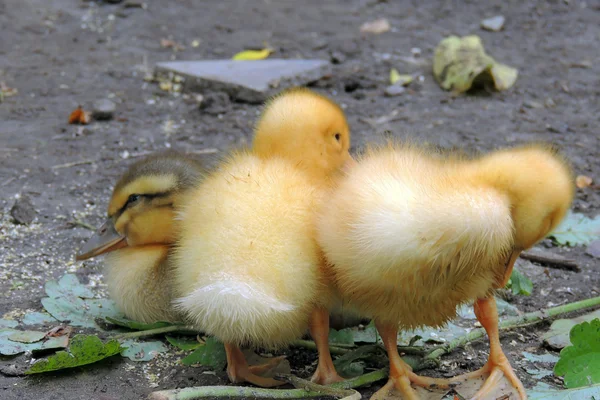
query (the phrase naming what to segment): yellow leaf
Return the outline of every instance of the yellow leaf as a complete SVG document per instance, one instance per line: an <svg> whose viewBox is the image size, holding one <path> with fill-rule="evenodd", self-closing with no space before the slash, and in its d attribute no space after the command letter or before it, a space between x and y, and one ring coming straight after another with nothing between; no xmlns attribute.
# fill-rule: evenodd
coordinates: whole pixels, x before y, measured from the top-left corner
<svg viewBox="0 0 600 400"><path fill-rule="evenodd" d="M238 53L234 55L232 59L237 61L250 60L261 60L267 58L273 51L273 49L267 48L260 50L246 50Z"/></svg>
<svg viewBox="0 0 600 400"><path fill-rule="evenodd" d="M405 86L409 84L413 81L413 77L411 75L401 74L394 68L393 67L390 71L390 82L392 85L397 83L400 85Z"/></svg>

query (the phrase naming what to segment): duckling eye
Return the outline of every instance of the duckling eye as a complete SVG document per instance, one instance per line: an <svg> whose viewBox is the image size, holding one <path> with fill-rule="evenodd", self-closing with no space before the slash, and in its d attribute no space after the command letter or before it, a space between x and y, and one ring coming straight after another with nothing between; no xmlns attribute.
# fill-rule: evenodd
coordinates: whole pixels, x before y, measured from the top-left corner
<svg viewBox="0 0 600 400"><path fill-rule="evenodd" d="M336 133L334 136L336 140L337 141L339 142L341 138L341 134L340 133Z"/></svg>
<svg viewBox="0 0 600 400"><path fill-rule="evenodd" d="M127 206L129 206L138 201L141 197L142 196L137 194L134 194L130 195L127 201L126 207Z"/></svg>

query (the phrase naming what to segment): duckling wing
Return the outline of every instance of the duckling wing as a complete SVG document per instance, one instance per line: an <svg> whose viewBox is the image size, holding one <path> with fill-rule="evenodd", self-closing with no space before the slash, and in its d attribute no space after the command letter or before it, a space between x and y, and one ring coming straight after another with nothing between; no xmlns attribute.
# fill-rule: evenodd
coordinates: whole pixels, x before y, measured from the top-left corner
<svg viewBox="0 0 600 400"><path fill-rule="evenodd" d="M503 198L492 190L476 187L458 174L452 173L452 165L429 159L417 153L396 151L383 151L369 156L353 169L328 202L336 206L324 208L318 221L318 238L343 293L351 302L369 316L392 321L401 321L404 326L438 325L455 315L456 305L488 293L512 242L512 223L508 206Z"/></svg>
<svg viewBox="0 0 600 400"><path fill-rule="evenodd" d="M205 181L181 213L182 225L181 240L174 254L176 266L176 284L179 294L178 307L205 332L210 333L229 343L276 346L298 337L304 332L310 310L324 286L320 270L321 257L315 239L314 226L315 210L320 198L319 193L302 173L283 160L262 160L250 155L241 155L236 157Z"/></svg>

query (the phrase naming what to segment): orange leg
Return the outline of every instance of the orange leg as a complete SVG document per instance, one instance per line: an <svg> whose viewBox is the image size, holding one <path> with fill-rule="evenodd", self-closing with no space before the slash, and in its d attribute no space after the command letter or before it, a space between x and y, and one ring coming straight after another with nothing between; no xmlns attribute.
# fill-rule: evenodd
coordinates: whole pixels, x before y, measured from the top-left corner
<svg viewBox="0 0 600 400"><path fill-rule="evenodd" d="M328 336L329 338L329 314L327 310L319 308L314 310L310 317L310 332L318 351L318 363L317 368L311 379L314 382L323 385L331 384L331 383L343 381L344 379L338 375L334 366L329 349Z"/></svg>
<svg viewBox="0 0 600 400"><path fill-rule="evenodd" d="M490 352L487 363L479 370L457 377L461 380L466 379L478 378L489 373L489 376L484 383L478 392L474 395L473 400L483 400L487 399L490 393L498 384L504 375L517 391L521 400L526 400L527 396L525 389L512 368L508 360L502 350L499 338L497 309L495 299L492 297L484 299L479 299L475 302L474 309L476 317L488 334L490 343Z"/></svg>
<svg viewBox="0 0 600 400"><path fill-rule="evenodd" d="M228 375L231 382L234 383L248 382L261 387L272 387L285 384L285 382L278 381L274 379L257 375L266 372L277 366L284 357L276 357L266 364L254 366L249 366L244 355L238 346L230 344L225 344L228 365L227 370Z"/></svg>
<svg viewBox="0 0 600 400"><path fill-rule="evenodd" d="M376 326L382 339L388 354L390 365L390 370L389 379L385 386L377 392L371 398L372 400L395 399L401 398L407 400L418 400L419 398L415 390L411 387L411 383L420 386L427 388L447 388L449 384L447 380L426 377L420 376L412 372L412 368L402 360L398 352L397 345L397 336L398 328L394 325L376 322Z"/></svg>

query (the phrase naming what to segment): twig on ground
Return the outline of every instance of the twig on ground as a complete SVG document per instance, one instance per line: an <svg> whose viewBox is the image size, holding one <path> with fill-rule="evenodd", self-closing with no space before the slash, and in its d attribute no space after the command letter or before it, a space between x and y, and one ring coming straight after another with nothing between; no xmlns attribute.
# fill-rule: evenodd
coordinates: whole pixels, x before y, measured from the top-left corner
<svg viewBox="0 0 600 400"><path fill-rule="evenodd" d="M91 164L95 162L95 160L91 160L87 159L89 160L81 160L79 161L62 164L52 166L51 169L55 169L68 168L81 165L87 164Z"/></svg>
<svg viewBox="0 0 600 400"><path fill-rule="evenodd" d="M284 381L291 384L298 389L303 389L309 392L318 392L325 395L328 395L345 400L359 400L361 397L357 391L350 389L344 389L321 385L295 376L290 374L276 374L274 378L281 381Z"/></svg>
<svg viewBox="0 0 600 400"><path fill-rule="evenodd" d="M520 254L521 258L544 265L550 267L560 269L570 270L571 271L579 272L582 270L580 268L574 260L568 259L559 255L555 255L550 253L542 255L534 252L525 252L525 251Z"/></svg>
<svg viewBox="0 0 600 400"><path fill-rule="evenodd" d="M118 339L123 339L136 338L147 337L161 334L165 333L180 332L197 334L197 331L191 327L184 325L172 325L164 327L125 333L117 335L113 338Z"/></svg>
<svg viewBox="0 0 600 400"><path fill-rule="evenodd" d="M289 345L292 347L298 347L313 350L317 350L316 344L310 340L295 340ZM333 355L343 355L353 350L350 348L341 347L334 345L330 345L330 353Z"/></svg>

